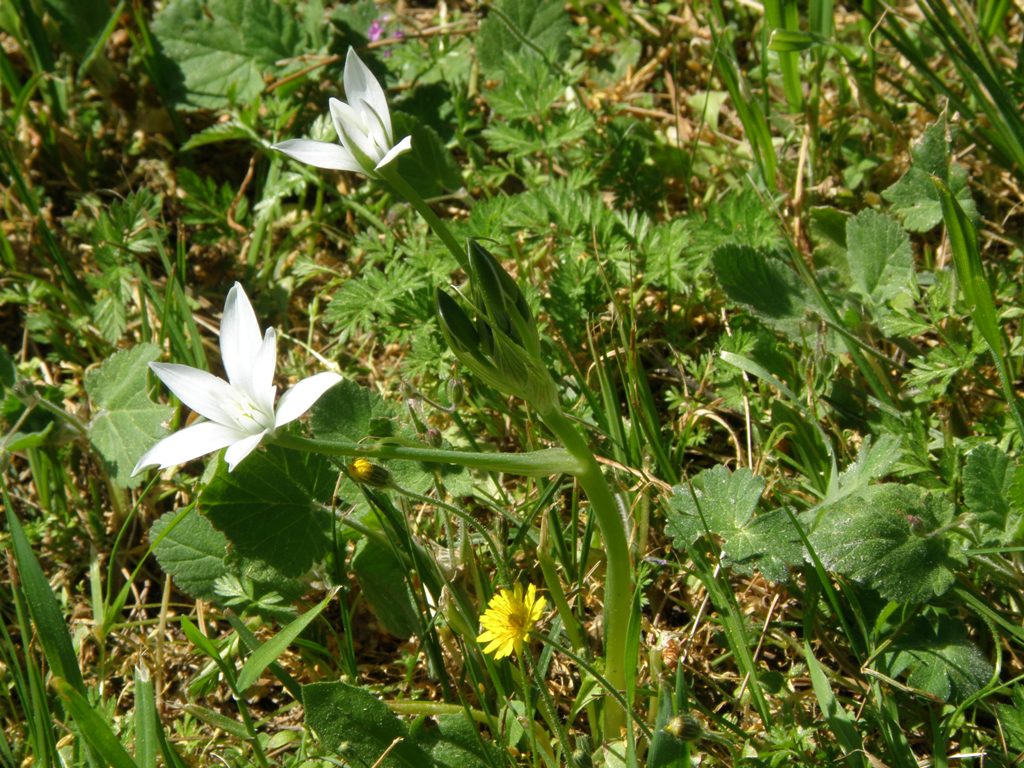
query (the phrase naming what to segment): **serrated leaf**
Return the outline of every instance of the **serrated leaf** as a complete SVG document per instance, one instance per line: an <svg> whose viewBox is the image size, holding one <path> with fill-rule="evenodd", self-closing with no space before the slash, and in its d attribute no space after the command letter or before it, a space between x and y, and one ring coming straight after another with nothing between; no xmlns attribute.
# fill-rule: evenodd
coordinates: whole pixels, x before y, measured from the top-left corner
<svg viewBox="0 0 1024 768"><path fill-rule="evenodd" d="M208 519L193 509L162 538L161 536L180 511L166 513L152 524L149 535L151 542L158 542L154 548L154 553L161 568L171 576L176 586L193 597L210 600L216 596L214 582L228 573L224 559L228 543L226 537L214 528Z"/></svg>
<svg viewBox="0 0 1024 768"><path fill-rule="evenodd" d="M912 252L909 237L897 221L882 213L867 208L848 221L846 227L847 258L854 289L877 304L881 304L896 297L914 291L915 283Z"/></svg>
<svg viewBox="0 0 1024 768"><path fill-rule="evenodd" d="M894 484L884 484L866 488L816 512L819 519L808 539L826 568L874 588L886 599L900 602L921 603L941 595L951 586L954 577L951 568L960 552L947 535L935 531L951 519L952 508L947 501L918 487Z"/></svg>
<svg viewBox="0 0 1024 768"><path fill-rule="evenodd" d="M400 411L393 405L374 392L344 379L325 393L312 408L310 419L315 437L336 442L356 444L371 438L378 440L400 439L407 442L417 441L416 433L404 425ZM419 492L426 490L433 482L433 467L410 461L378 461L388 468L397 484L402 487Z"/></svg>
<svg viewBox="0 0 1024 768"><path fill-rule="evenodd" d="M1010 492L1014 476L1009 457L995 446L984 444L974 447L967 455L963 472L964 501L969 510L977 516L980 522L993 527L1001 529L1005 526L1010 508L1007 498Z"/></svg>
<svg viewBox="0 0 1024 768"><path fill-rule="evenodd" d="M1006 736L1008 745L1013 752L1024 752L1024 686L1016 685L1011 689L1012 705L1000 704L996 707L1002 729Z"/></svg>
<svg viewBox="0 0 1024 768"><path fill-rule="evenodd" d="M151 30L160 46L164 65L170 68L164 75L171 85L171 96L178 107L220 109L253 100L263 92L268 74L279 76L288 70L278 64L304 53L300 30L288 6L268 0L172 0L153 20Z"/></svg>
<svg viewBox="0 0 1024 768"><path fill-rule="evenodd" d="M569 19L564 9L564 4L556 0L498 0L481 24L477 40L477 52L481 67L488 78L500 78L510 60L520 56L536 56L540 50L548 61L557 63L562 61L568 41Z"/></svg>
<svg viewBox="0 0 1024 768"><path fill-rule="evenodd" d="M893 434L884 434L876 442L872 442L871 437L867 436L859 449L857 459L841 472L834 487L830 487L823 504L831 504L846 496L860 491L868 487L871 482L882 477L896 464L903 452L901 441Z"/></svg>
<svg viewBox="0 0 1024 768"><path fill-rule="evenodd" d="M963 167L951 161L952 151L946 139L946 124L943 119L926 129L921 138L912 149L912 165L899 180L882 192L882 197L891 203L893 212L901 218L906 229L915 232L925 232L935 227L943 218L939 197L932 181L933 176L945 182L964 210L972 218L977 217L976 208L968 186L967 172Z"/></svg>
<svg viewBox="0 0 1024 768"><path fill-rule="evenodd" d="M764 487L764 480L745 468L732 472L722 464L699 472L691 481L692 488L682 485L673 488L673 495L669 500L666 521L668 531L673 535L676 547L681 549L690 545L707 532L726 538L753 515Z"/></svg>
<svg viewBox="0 0 1024 768"><path fill-rule="evenodd" d="M731 473L725 466L719 465L696 475L691 482L693 494L687 485L676 486L666 511L666 529L672 534L676 548L685 549L707 532L721 539L723 562L747 572L755 565L768 578L781 581L787 577L787 565L802 561L802 551L797 534L787 513L782 508L754 516L765 481L744 467Z"/></svg>
<svg viewBox="0 0 1024 768"><path fill-rule="evenodd" d="M401 560L388 546L374 539L366 539L360 543L352 562L352 569L360 583L366 600L386 631L399 638L406 639L419 632L418 609L405 577L405 568Z"/></svg>
<svg viewBox="0 0 1024 768"><path fill-rule="evenodd" d="M217 529L223 532L237 553L245 557L262 560L287 576L300 576L325 555L329 544L330 513L322 506L330 502L338 474L323 457L313 454L288 451L270 445L266 450L253 453L231 473L222 460L200 498L199 505Z"/></svg>
<svg viewBox="0 0 1024 768"><path fill-rule="evenodd" d="M994 669L977 646L969 639L962 624L947 616L940 616L937 621L917 620L902 632L886 655L890 673L896 675L907 672L907 683L912 687L933 695L945 701L959 702L979 691L991 678Z"/></svg>
<svg viewBox="0 0 1024 768"><path fill-rule="evenodd" d="M746 306L771 326L790 334L798 333L800 324L808 307L808 303L795 273L779 260L769 257L767 253L745 245L727 244L716 249L713 254L712 263L719 282L730 300Z"/></svg>
<svg viewBox="0 0 1024 768"><path fill-rule="evenodd" d="M130 349L117 352L110 357L98 368L88 373L85 378L85 389L92 401L93 417L88 426L89 439L108 467L115 482L122 487L135 487L144 480L142 475L132 478L131 473L139 458L167 432L163 425L173 412L169 406L154 404L147 395L147 382L148 364L159 357L161 351L153 344L140 344Z"/></svg>
<svg viewBox="0 0 1024 768"><path fill-rule="evenodd" d="M403 722L390 711L384 703L365 690L339 682L304 685L302 690L306 724L316 732L325 748L336 752L345 744L344 756L350 763L383 768L431 768L434 764L430 756L411 740Z"/></svg>

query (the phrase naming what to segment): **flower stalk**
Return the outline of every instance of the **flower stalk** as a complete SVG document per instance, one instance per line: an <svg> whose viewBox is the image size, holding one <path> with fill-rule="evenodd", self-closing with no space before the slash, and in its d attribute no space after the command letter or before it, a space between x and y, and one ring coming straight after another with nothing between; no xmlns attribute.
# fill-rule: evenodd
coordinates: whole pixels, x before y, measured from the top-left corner
<svg viewBox="0 0 1024 768"><path fill-rule="evenodd" d="M486 471L501 472L531 477L559 474L576 474L584 468L577 457L562 449L554 448L522 453L479 453L400 445L390 443L370 444L343 443L282 433L274 437L272 442L280 447L331 456L402 460L453 465Z"/></svg>

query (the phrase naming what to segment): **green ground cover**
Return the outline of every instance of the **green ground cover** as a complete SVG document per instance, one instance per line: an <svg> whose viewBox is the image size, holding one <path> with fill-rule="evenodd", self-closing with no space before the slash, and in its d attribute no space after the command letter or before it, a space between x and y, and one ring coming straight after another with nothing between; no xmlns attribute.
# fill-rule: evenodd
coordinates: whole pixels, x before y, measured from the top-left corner
<svg viewBox="0 0 1024 768"><path fill-rule="evenodd" d="M1024 420L1020 289L1024 256L1024 24L1010 1L833 4L826 0L680 4L525 0L427 5L251 0L16 0L0 5L0 463L5 577L0 584L0 766L577 766L1013 766L1024 762Z"/></svg>

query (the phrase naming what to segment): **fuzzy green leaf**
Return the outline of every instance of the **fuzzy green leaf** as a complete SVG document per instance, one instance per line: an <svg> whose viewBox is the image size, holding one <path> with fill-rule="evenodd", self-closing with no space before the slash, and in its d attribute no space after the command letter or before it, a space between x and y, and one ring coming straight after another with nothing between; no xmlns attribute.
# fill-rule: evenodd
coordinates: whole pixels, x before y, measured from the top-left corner
<svg viewBox="0 0 1024 768"><path fill-rule="evenodd" d="M951 520L952 508L948 502L917 487L882 483L846 497L815 512L819 520L809 538L812 545L826 568L874 588L886 599L903 602L925 602L944 593L953 583L952 566L960 553L947 535L933 532Z"/></svg>
<svg viewBox="0 0 1024 768"><path fill-rule="evenodd" d="M164 74L176 106L187 108L221 109L251 101L264 91L267 75L279 76L288 70L278 63L304 53L300 30L288 6L268 0L173 0L153 19L152 32L161 49Z"/></svg>
<svg viewBox="0 0 1024 768"><path fill-rule="evenodd" d="M484 768L501 764L500 752L489 742L483 739L478 732L475 724L463 714L456 715L443 715L436 718L436 727L429 727L430 721L426 721L412 733L417 744L430 752L438 768Z"/></svg>
<svg viewBox="0 0 1024 768"><path fill-rule="evenodd" d="M894 675L908 672L907 683L912 687L934 695L945 701L959 702L981 689L991 677L994 668L968 636L962 624L947 616L940 616L937 621L919 619L903 632L886 655L890 673Z"/></svg>
<svg viewBox="0 0 1024 768"><path fill-rule="evenodd" d="M877 304L881 304L898 296L913 291L915 282L912 252L908 235L896 220L882 213L867 208L848 221L846 227L847 256L854 289Z"/></svg>
<svg viewBox="0 0 1024 768"><path fill-rule="evenodd" d="M562 3L557 0L497 0L481 24L477 44L477 50L481 67L488 78L500 78L505 71L510 61L520 56L536 56L540 51L548 61L556 63L562 62L568 40L569 20Z"/></svg>
<svg viewBox="0 0 1024 768"><path fill-rule="evenodd" d="M140 344L130 349L116 352L99 367L85 375L85 389L92 401L93 417L88 426L88 434L91 442L104 461L116 483L123 487L136 487L143 479L142 475L132 478L131 473L139 458L166 433L163 424L173 412L170 407L153 403L146 394L148 364L159 356L160 350L153 344Z"/></svg>
<svg viewBox="0 0 1024 768"><path fill-rule="evenodd" d="M965 212L972 218L976 217L976 208L967 183L967 172L962 166L951 162L952 150L946 138L946 122L942 120L928 127L919 141L912 149L912 165L900 179L882 193L883 197L892 204L892 210L901 218L906 229L915 232L925 232L935 227L943 218L939 198L931 178L937 177L947 184Z"/></svg>
<svg viewBox="0 0 1024 768"><path fill-rule="evenodd" d="M723 562L747 572L754 564L768 579L781 580L787 576L786 565L801 561L802 550L798 536L785 510L777 509L771 512L754 515L765 481L744 467L731 473L725 466L720 465L700 472L691 482L693 492L685 485L677 486L665 512L667 530L673 535L676 548L685 549L707 532L722 539Z"/></svg>
<svg viewBox="0 0 1024 768"><path fill-rule="evenodd" d="M200 508L226 537L239 555L263 561L287 576L298 576L304 573L327 552L331 522L330 513L322 506L330 502L338 475L322 456L293 452L270 446L267 450L254 452L231 473L223 461L219 462L215 473L199 500Z"/></svg>
<svg viewBox="0 0 1024 768"><path fill-rule="evenodd" d="M800 325L808 305L808 301L801 288L798 277L787 265L763 251L744 245L728 244L715 249L712 259L713 266L719 282L730 300L748 307L761 319L777 329L790 334L798 334Z"/></svg>
<svg viewBox="0 0 1024 768"><path fill-rule="evenodd" d="M1000 704L996 707L1000 723L1011 751L1017 753L1024 752L1024 686L1018 684L1011 689L1012 704Z"/></svg>
<svg viewBox="0 0 1024 768"><path fill-rule="evenodd" d="M396 637L406 639L417 633L420 628L416 603L405 578L405 569L402 562L388 546L375 540L367 539L361 543L352 561L352 568L371 608L385 630Z"/></svg>
<svg viewBox="0 0 1024 768"><path fill-rule="evenodd" d="M997 447L987 444L975 446L967 455L963 472L964 500L968 509L976 515L980 521L993 527L1001 528L1005 525L1010 509L1008 499L1014 477L1014 472L1008 456Z"/></svg>
<svg viewBox="0 0 1024 768"><path fill-rule="evenodd" d="M215 598L214 582L228 573L224 559L228 543L225 535L216 530L208 519L193 509L165 535L160 537L181 511L168 512L154 522L150 530L150 540L156 543L154 553L162 569L171 576L178 588L197 598L211 600Z"/></svg>
<svg viewBox="0 0 1024 768"><path fill-rule="evenodd" d="M431 768L435 763L420 747L411 741L405 724L390 711L384 703L365 690L339 682L309 684L302 687L306 724L315 731L326 748L343 754L348 762L359 765L373 765L379 768ZM387 757L380 758L388 750Z"/></svg>

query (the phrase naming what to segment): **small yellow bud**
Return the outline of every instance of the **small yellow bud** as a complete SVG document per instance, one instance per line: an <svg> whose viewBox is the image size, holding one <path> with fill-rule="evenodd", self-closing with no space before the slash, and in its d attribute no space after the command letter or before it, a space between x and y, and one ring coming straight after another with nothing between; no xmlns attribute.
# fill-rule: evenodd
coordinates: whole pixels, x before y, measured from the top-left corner
<svg viewBox="0 0 1024 768"><path fill-rule="evenodd" d="M350 476L354 481L375 487L388 487L391 483L391 476L388 470L381 466L374 464L367 459L361 457L353 460L347 467Z"/></svg>

